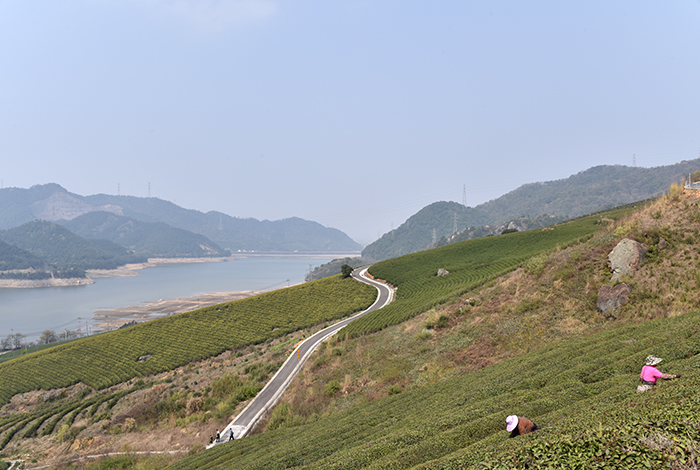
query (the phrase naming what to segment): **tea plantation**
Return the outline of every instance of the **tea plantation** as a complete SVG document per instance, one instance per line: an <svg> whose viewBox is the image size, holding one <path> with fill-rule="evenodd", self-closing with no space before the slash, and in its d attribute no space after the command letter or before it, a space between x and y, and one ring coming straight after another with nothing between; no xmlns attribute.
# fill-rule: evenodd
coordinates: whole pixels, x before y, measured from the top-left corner
<svg viewBox="0 0 700 470"><path fill-rule="evenodd" d="M568 468L690 468L697 462L700 438L700 398L697 393L700 382L697 372L700 361L700 311L681 316L614 330L547 347L469 374L368 403L303 426L256 435L203 452L174 464L172 469L277 469L294 468L317 469L359 469ZM654 390L641 394L636 392L640 368L649 353L665 358L660 370L683 374L681 379L663 382ZM529 417L543 429L511 440L505 430L505 417L512 414Z"/></svg>
<svg viewBox="0 0 700 470"><path fill-rule="evenodd" d="M0 404L4 404L16 394L38 389L49 390L68 386L81 382L95 389L101 389L133 378L170 370L194 361L217 355L224 351L282 336L292 331L344 317L368 307L376 298L376 288L336 275L333 277L267 293L233 302L172 316L101 335L86 338L27 355L0 364ZM139 361L139 357L149 357L144 361Z"/></svg>
<svg viewBox="0 0 700 470"><path fill-rule="evenodd" d="M175 469L216 468L430 469L492 468L658 468L695 463L700 435L700 400L694 397L700 380L693 374L700 363L695 355L700 351L700 311L677 317L613 329L603 333L554 344L476 371L365 403L360 402L329 416L319 414L302 425L266 432L200 452L170 466ZM63 387L80 382L98 390L138 377L168 370L242 346L259 343L293 331L349 315L370 305L376 295L374 288L337 276L303 285L171 317L116 332L73 342L0 364L0 404L23 391ZM346 326L346 338L362 336L403 322L435 306L449 302L513 270L534 256L581 242L633 210L628 207L537 230L472 240L377 263L370 268L371 274L398 287L395 302ZM109 408L132 389L116 392L104 390L96 395L0 419L0 449L16 436L46 435L77 417ZM683 374L683 379L664 383L645 395L636 393L639 371L648 353L664 357L661 370ZM527 416L543 428L537 433L510 440L505 429L505 416L512 414ZM441 267L450 272L445 276L436 276ZM144 387L139 380L132 387Z"/></svg>

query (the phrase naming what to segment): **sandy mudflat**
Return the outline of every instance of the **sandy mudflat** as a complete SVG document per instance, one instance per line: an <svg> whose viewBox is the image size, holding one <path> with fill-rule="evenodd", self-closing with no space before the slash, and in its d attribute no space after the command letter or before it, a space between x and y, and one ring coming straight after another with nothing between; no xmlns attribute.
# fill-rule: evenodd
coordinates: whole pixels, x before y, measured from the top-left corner
<svg viewBox="0 0 700 470"><path fill-rule="evenodd" d="M97 310L93 317L95 329L100 331L113 330L124 324L134 320L139 323L196 309L240 299L261 293L263 291L243 291L241 292L219 293L209 293L191 297L171 299L167 299L145 302L141 305L131 306L109 310Z"/></svg>
<svg viewBox="0 0 700 470"><path fill-rule="evenodd" d="M233 256L231 257L205 258L149 258L146 263L128 264L112 270L88 270L87 274L89 278L120 277L140 276L137 270L153 267L164 264L193 263L218 262L233 261L241 258Z"/></svg>
<svg viewBox="0 0 700 470"><path fill-rule="evenodd" d="M95 281L89 278L71 278L63 279L55 278L40 280L30 280L8 279L0 279L0 288L26 288L49 287L54 287L73 286L93 284Z"/></svg>

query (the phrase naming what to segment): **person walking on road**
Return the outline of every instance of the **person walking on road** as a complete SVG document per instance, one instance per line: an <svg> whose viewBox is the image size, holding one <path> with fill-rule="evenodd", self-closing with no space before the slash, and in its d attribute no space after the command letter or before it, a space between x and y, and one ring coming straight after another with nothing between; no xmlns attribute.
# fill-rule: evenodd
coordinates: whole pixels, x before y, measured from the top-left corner
<svg viewBox="0 0 700 470"><path fill-rule="evenodd" d="M216 431L216 441L217 443L220 442L220 433L218 429Z"/></svg>

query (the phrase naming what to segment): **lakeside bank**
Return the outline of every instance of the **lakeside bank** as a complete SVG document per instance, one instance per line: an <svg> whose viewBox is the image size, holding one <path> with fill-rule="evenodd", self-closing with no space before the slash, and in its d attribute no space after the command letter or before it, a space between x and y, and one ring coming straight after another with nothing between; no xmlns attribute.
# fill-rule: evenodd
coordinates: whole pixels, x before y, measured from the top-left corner
<svg viewBox="0 0 700 470"><path fill-rule="evenodd" d="M172 264L215 263L239 260L245 258L270 259L308 259L313 260L322 259L327 260L359 256L359 253L352 253L332 252L328 253L314 252L240 252L235 255L227 257L172 258L150 258L144 263L129 264L108 270L98 269L86 270L86 278L54 278L37 280L17 279L0 279L0 289L17 289L84 286L94 284L96 279L100 278L121 277L136 277L141 275L138 271L143 269Z"/></svg>
<svg viewBox="0 0 700 470"><path fill-rule="evenodd" d="M181 259L129 266L115 271L91 273L95 283L90 285L51 287L28 289L0 289L0 339L12 333L22 333L31 341L36 340L44 330L52 330L58 333L67 330L85 332L87 320L91 332L114 328L142 316L147 320L217 303L304 282L305 274L315 267L331 260L317 255L311 258L299 254L282 258L278 255L245 254L213 262L210 257L203 260Z"/></svg>

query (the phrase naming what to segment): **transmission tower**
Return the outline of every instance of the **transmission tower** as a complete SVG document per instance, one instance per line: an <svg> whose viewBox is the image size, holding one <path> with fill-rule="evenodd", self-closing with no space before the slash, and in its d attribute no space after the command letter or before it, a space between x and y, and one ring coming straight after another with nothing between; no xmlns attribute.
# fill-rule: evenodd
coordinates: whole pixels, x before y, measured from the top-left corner
<svg viewBox="0 0 700 470"><path fill-rule="evenodd" d="M633 167L636 167L636 154L633 154Z"/></svg>
<svg viewBox="0 0 700 470"><path fill-rule="evenodd" d="M464 185L463 188L462 203L465 209L466 207L467 209L466 189L466 185Z"/></svg>

